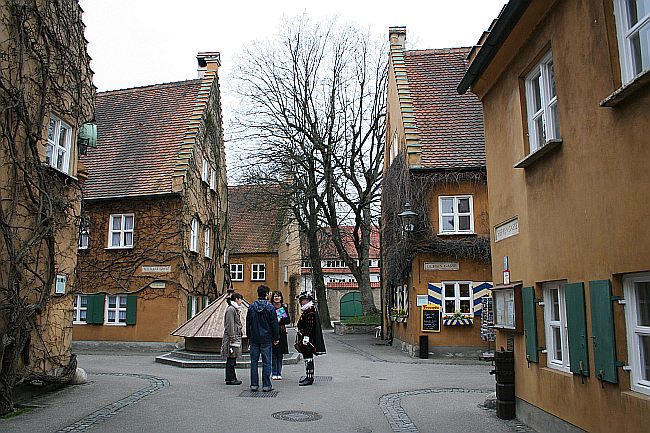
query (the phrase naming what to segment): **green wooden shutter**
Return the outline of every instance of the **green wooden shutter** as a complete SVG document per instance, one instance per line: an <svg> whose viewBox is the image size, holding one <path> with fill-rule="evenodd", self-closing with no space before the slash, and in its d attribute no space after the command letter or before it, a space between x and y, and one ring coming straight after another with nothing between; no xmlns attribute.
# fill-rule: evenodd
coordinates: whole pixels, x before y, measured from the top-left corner
<svg viewBox="0 0 650 433"><path fill-rule="evenodd" d="M609 280L600 280L598 281L590 281L589 284L593 346L594 351L595 375L600 379L612 383L617 383L616 348L614 330L614 323L611 294L611 285Z"/></svg>
<svg viewBox="0 0 650 433"><path fill-rule="evenodd" d="M86 317L87 317L86 324L103 324L104 320L104 306L105 294L88 294L87 297L87 310Z"/></svg>
<svg viewBox="0 0 650 433"><path fill-rule="evenodd" d="M187 301L187 319L188 321L191 317L192 300L192 296L188 296Z"/></svg>
<svg viewBox="0 0 650 433"><path fill-rule="evenodd" d="M126 325L136 325L137 307L137 295L128 295L127 298L126 321Z"/></svg>
<svg viewBox="0 0 650 433"><path fill-rule="evenodd" d="M585 307L584 285L581 281L580 283L568 283L564 285L566 306L570 368L571 372L585 376L589 376L588 342Z"/></svg>
<svg viewBox="0 0 650 433"><path fill-rule="evenodd" d="M526 359L530 362L538 362L537 331L535 297L534 287L523 287L522 290L523 317L526 352Z"/></svg>

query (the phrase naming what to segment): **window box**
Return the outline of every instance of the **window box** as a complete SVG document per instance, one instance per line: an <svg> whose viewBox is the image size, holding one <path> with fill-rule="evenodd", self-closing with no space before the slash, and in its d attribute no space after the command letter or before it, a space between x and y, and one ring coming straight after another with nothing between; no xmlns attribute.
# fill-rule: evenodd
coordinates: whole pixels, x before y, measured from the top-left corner
<svg viewBox="0 0 650 433"><path fill-rule="evenodd" d="M470 315L464 314L455 314L451 315L443 315L443 325L448 326L454 326L473 325L474 318Z"/></svg>
<svg viewBox="0 0 650 433"><path fill-rule="evenodd" d="M439 235L474 234L473 199L472 195L464 195L460 196L439 196Z"/></svg>
<svg viewBox="0 0 650 433"><path fill-rule="evenodd" d="M558 104L554 74L552 53L549 52L532 70L525 78L526 105L528 130L529 152L532 154L545 146L551 140L560 138L560 124L558 114Z"/></svg>

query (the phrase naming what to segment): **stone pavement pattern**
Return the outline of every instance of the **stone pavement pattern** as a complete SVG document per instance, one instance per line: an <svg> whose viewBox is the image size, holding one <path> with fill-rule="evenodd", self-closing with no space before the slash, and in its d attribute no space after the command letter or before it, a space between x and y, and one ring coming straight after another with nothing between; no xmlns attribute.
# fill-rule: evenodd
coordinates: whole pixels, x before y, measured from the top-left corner
<svg viewBox="0 0 650 433"><path fill-rule="evenodd" d="M494 379L488 373L492 366L482 362L422 360L410 358L394 348L375 345L372 336L337 336L326 334L328 355L316 358L316 376L332 376L332 381L316 382L312 387L298 387L297 382L304 373L303 364L285 366L282 381L273 382L278 396L261 398L239 397L249 384L248 370L238 369L239 378L245 383L241 386L226 386L223 381L223 370L203 369L185 369L154 363L155 354L134 351L79 354L79 364L88 372L91 383L67 388L29 402L41 406L28 413L9 420L0 420L0 432L57 432L61 431L120 432L255 432L259 431L308 432L461 432L486 431L498 433L527 432L532 430L497 419L493 411L483 409L478 406L494 388ZM277 413L283 411L317 412L321 419L307 422L284 421Z"/></svg>

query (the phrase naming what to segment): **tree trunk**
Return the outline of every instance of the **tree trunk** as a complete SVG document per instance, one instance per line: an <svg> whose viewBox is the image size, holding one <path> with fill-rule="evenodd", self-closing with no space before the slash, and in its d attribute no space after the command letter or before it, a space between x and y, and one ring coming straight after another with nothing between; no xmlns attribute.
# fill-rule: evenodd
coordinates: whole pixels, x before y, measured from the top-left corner
<svg viewBox="0 0 650 433"><path fill-rule="evenodd" d="M312 268L312 287L316 294L316 297L318 301L318 309L322 328L327 329L331 329L332 328L327 298L326 287L324 283L323 270L322 272L320 249L318 234L316 230L309 230L308 238L309 246L309 255Z"/></svg>
<svg viewBox="0 0 650 433"><path fill-rule="evenodd" d="M14 411L13 398L12 399L13 384L17 365L16 346L14 342L4 348L0 365L0 416L6 415Z"/></svg>

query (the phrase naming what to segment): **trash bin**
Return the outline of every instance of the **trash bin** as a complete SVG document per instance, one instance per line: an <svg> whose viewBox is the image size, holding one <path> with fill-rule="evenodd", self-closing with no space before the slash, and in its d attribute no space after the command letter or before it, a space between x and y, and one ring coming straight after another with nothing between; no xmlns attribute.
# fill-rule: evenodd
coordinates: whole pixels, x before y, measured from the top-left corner
<svg viewBox="0 0 650 433"><path fill-rule="evenodd" d="M515 377L514 370L514 351L507 351L503 350L495 352L495 369L489 373L494 374L496 379L496 388L497 400L496 404L497 416L502 419L514 419L516 415L515 410L515 386L514 381Z"/></svg>
<svg viewBox="0 0 650 433"><path fill-rule="evenodd" d="M419 338L419 358L422 359L428 359L429 355L428 342L428 336L424 335L423 337L422 334Z"/></svg>

